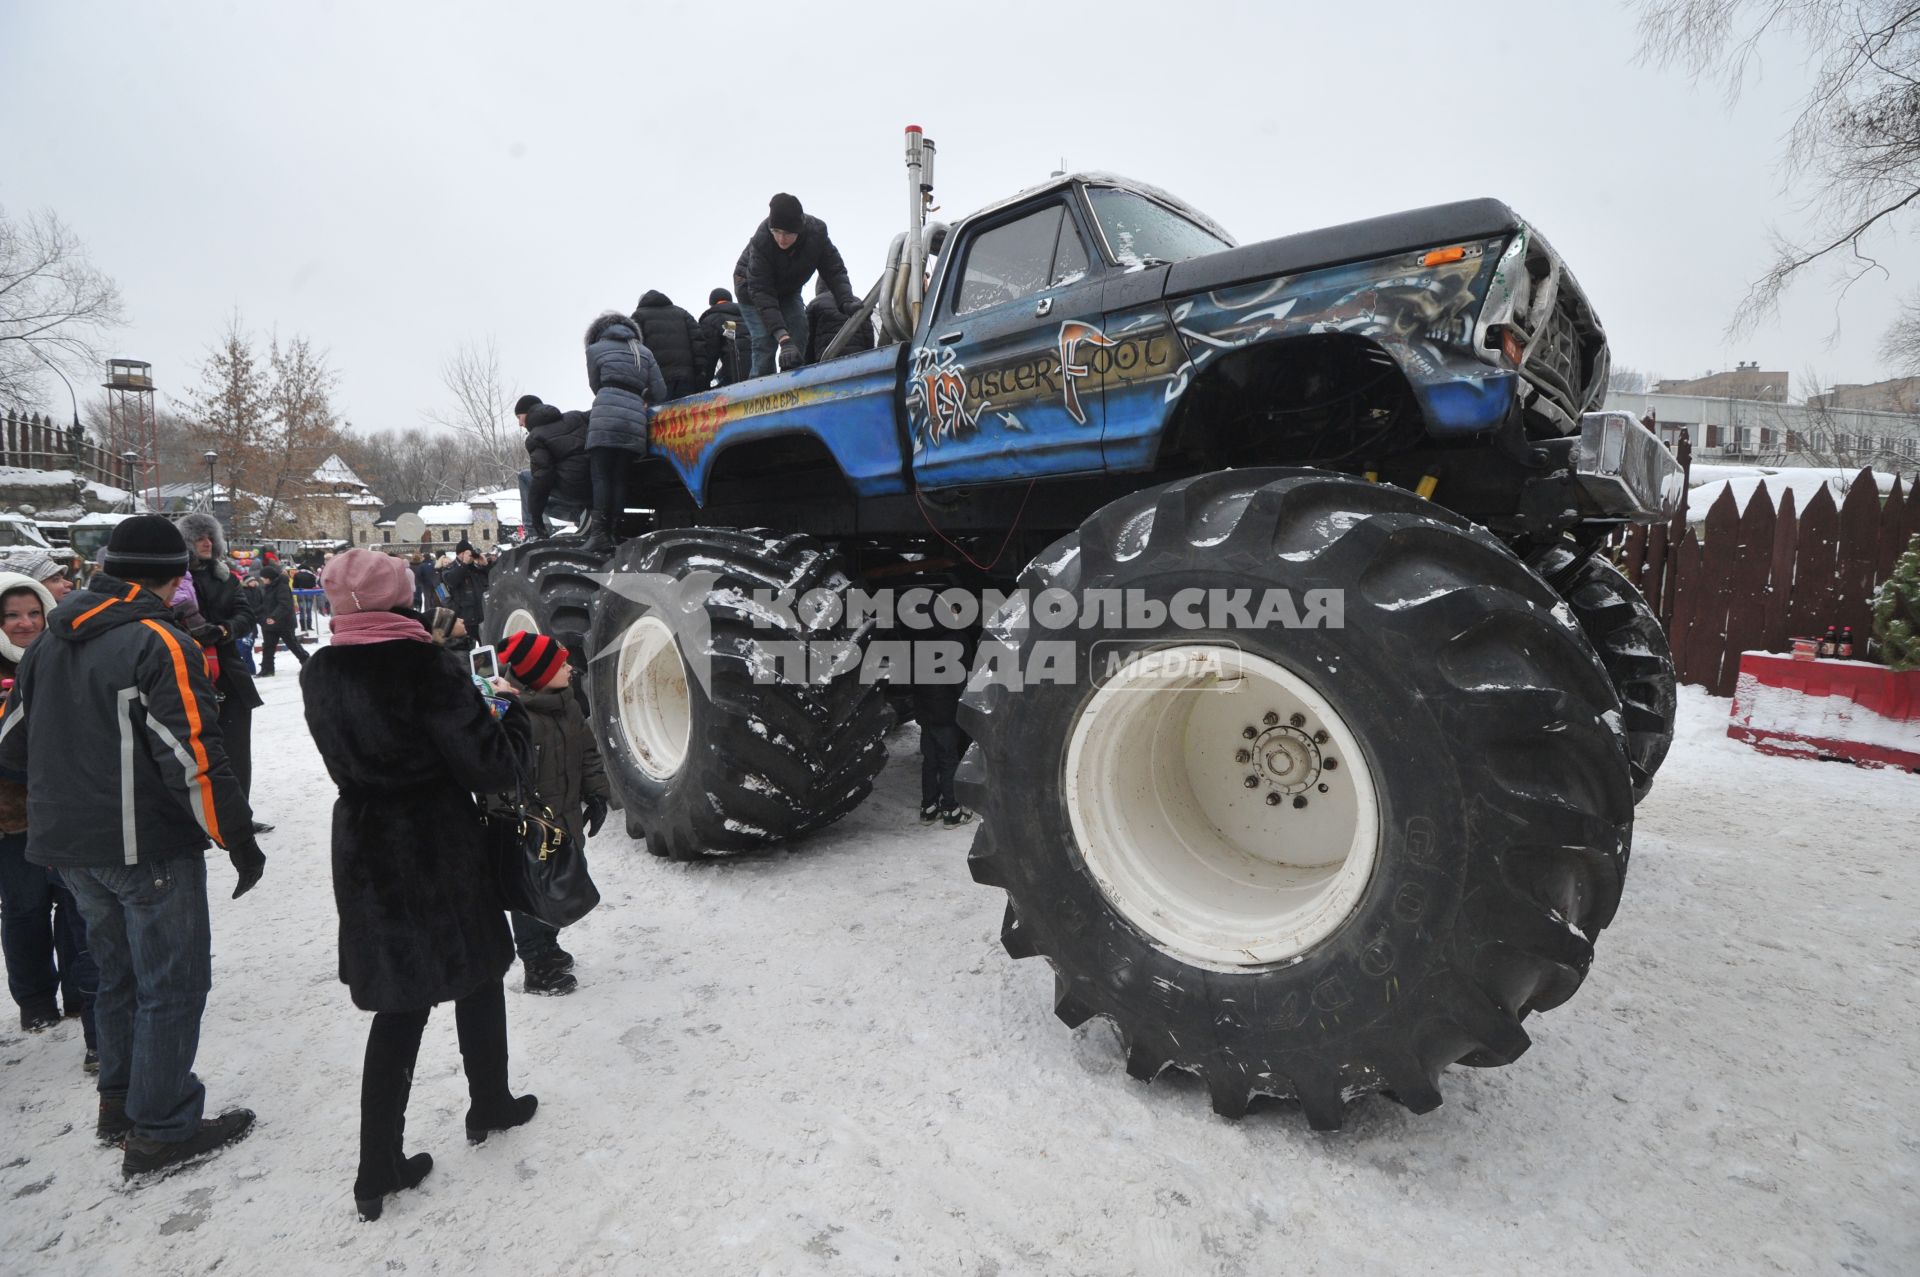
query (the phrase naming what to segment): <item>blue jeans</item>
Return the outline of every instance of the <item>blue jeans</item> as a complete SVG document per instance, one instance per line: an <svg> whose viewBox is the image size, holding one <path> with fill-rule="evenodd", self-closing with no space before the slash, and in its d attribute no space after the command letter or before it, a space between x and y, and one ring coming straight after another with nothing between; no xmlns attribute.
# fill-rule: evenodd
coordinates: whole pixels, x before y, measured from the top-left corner
<svg viewBox="0 0 1920 1277"><path fill-rule="evenodd" d="M206 1094L192 1067L197 1051L201 1021L211 981L206 859L198 853L127 866L64 869L61 873L86 918L89 940L101 975L95 1010L101 1063L97 1090L104 1096L124 1096L127 1114L138 1136L166 1142L186 1140L198 1130Z"/></svg>
<svg viewBox="0 0 1920 1277"><path fill-rule="evenodd" d="M743 300L741 305L742 315L749 333L752 349L752 375L758 377L775 372L776 343L767 331L759 309ZM806 348L810 329L800 292L778 298L784 322L793 343L803 352Z"/></svg>

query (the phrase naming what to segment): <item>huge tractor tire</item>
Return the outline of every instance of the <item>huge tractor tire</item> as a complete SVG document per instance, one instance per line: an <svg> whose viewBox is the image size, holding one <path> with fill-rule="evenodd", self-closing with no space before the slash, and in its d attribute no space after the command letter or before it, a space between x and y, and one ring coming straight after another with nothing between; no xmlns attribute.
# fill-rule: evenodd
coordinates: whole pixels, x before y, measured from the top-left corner
<svg viewBox="0 0 1920 1277"><path fill-rule="evenodd" d="M1033 602L996 616L961 712L976 745L961 768L962 797L985 817L969 856L974 879L1007 892L1002 941L1012 957L1044 956L1056 971L1054 1012L1071 1027L1100 1015L1117 1027L1131 1075L1147 1080L1172 1067L1204 1078L1217 1113L1238 1118L1256 1095L1296 1099L1315 1129L1338 1129L1351 1099L1380 1091L1418 1113L1440 1105L1439 1078L1450 1064L1506 1065L1530 1046L1521 1020L1574 994L1619 900L1634 811L1613 683L1551 587L1484 530L1403 490L1314 472L1251 470L1208 474L1120 499L1040 555L1020 577ZM1272 598L1292 599L1301 625L1246 625L1211 599L1257 608ZM1077 680L1033 681L1041 643L1073 647ZM1049 589L1081 601L1075 629L1045 629L1041 597ZM1116 600L1146 625L1112 625Z"/></svg>
<svg viewBox="0 0 1920 1277"><path fill-rule="evenodd" d="M680 860L756 849L810 834L850 812L865 798L886 758L883 736L891 721L881 685L862 682L858 648L865 638L819 602L851 587L833 555L812 538L727 530L689 529L652 532L622 545L593 612L593 723L608 775L624 803L630 833L657 855ZM851 665L814 667L811 676L793 677L805 665L777 668L772 651L809 643L820 653L853 651ZM755 591L771 591L791 604L771 609L756 601Z"/></svg>
<svg viewBox="0 0 1920 1277"><path fill-rule="evenodd" d="M1607 559L1564 544L1550 550L1533 564L1559 590L1611 676L1621 701L1636 803L1645 797L1672 743L1677 707L1676 674L1669 640L1654 610L1636 586Z"/></svg>
<svg viewBox="0 0 1920 1277"><path fill-rule="evenodd" d="M597 586L594 576L606 570L606 557L584 552L579 541L541 540L514 547L502 554L490 572L480 642L496 644L508 633L523 630L551 635L568 648L570 659L577 667L586 668L592 608Z"/></svg>

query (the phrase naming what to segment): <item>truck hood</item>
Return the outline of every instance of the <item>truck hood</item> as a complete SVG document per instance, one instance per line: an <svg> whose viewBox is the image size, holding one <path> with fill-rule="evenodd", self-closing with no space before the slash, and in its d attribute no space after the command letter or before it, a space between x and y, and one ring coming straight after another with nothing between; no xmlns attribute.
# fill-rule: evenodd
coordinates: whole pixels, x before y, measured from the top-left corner
<svg viewBox="0 0 1920 1277"><path fill-rule="evenodd" d="M1176 263L1168 269L1164 295L1182 295L1396 254L1420 248L1490 238L1520 229L1522 220L1502 201L1485 198L1432 206L1255 243Z"/></svg>

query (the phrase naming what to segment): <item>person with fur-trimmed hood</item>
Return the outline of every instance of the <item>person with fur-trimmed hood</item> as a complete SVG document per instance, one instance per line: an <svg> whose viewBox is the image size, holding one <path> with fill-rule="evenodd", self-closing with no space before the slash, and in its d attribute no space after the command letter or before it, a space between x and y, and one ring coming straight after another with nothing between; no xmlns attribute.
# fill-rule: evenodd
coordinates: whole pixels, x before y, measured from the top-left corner
<svg viewBox="0 0 1920 1277"><path fill-rule="evenodd" d="M223 529L214 515L196 511L184 516L176 522L190 550L190 574L205 626L190 635L197 643L215 649L219 674L215 687L221 698L218 720L230 765L243 790L251 792L251 713L263 703L235 641L259 627L255 607L257 592L249 594L227 560L228 548Z"/></svg>
<svg viewBox="0 0 1920 1277"><path fill-rule="evenodd" d="M587 538L583 548L593 553L607 553L613 549L615 525L624 504L626 469L646 454L651 410L668 398L668 390L658 363L639 337L636 325L628 316L610 310L597 317L584 335L589 385L595 395L589 414L587 440L593 506L582 529Z"/></svg>

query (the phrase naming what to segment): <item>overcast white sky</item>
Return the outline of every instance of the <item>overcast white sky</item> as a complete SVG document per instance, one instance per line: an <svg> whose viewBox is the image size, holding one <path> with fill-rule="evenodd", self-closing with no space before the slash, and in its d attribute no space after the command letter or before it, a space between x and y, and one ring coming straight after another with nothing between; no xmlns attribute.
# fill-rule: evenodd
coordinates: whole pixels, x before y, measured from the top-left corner
<svg viewBox="0 0 1920 1277"><path fill-rule="evenodd" d="M1896 279L1859 284L1839 311L1823 283L1801 284L1778 322L1727 345L1723 326L1766 257L1768 227L1796 225L1776 159L1808 73L1795 49L1774 47L1761 80L1730 110L1716 88L1636 65L1633 14L1607 0L1538 0L1525 4L1366 3L816 4L243 3L82 4L0 0L0 205L56 210L121 285L132 321L114 352L151 361L163 390L181 394L230 311L260 332L305 333L331 353L343 413L361 430L413 425L443 398L438 366L465 339L496 338L510 386L570 407L587 402L581 336L592 316L658 287L697 315L777 191L790 190L827 223L864 288L905 217L901 127L920 122L940 146L938 197L953 216L1042 178L1058 164L1115 170L1167 187L1222 220L1243 242L1418 205L1487 194L1506 200L1544 231L1573 265L1609 327L1617 362L1681 377L1755 358L1764 366L1858 382L1883 376L1874 348L1919 260L1904 237L1885 246Z"/></svg>

